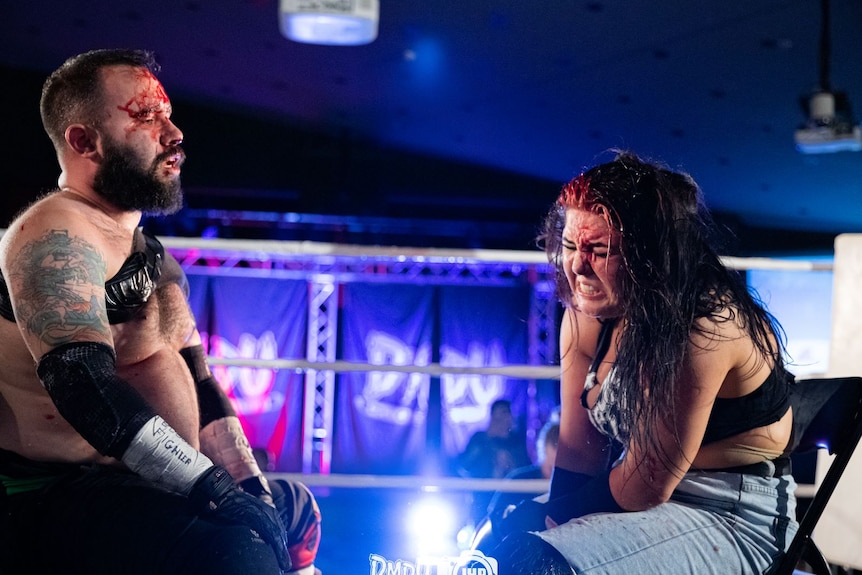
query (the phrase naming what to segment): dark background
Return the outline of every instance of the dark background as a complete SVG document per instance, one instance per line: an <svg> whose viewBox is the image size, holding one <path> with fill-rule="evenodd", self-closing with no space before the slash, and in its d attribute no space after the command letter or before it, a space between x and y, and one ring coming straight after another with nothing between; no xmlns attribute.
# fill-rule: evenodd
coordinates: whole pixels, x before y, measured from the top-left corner
<svg viewBox="0 0 862 575"><path fill-rule="evenodd" d="M180 1L47 0L40 2L2 4L0 44L0 79L5 141L0 167L4 178L1 227L39 192L55 185L58 168L38 116L39 89L45 76L71 54L100 47L142 47L155 50L163 68L161 78L173 100L175 121L185 133L187 208L176 217L149 223L162 233L426 246L532 249L536 228L561 185L612 147L628 148L693 173L718 221L733 233L723 252L738 255L830 252L835 234L862 231L862 152L804 156L794 149L793 132L807 117L802 104L824 79L862 107L862 50L858 46L862 1L830 0L829 57L821 61L821 2L793 0L722 3L709 0L626 0L525 2L521 0L382 0L378 40L363 47L304 46L281 37L276 0Z"/></svg>

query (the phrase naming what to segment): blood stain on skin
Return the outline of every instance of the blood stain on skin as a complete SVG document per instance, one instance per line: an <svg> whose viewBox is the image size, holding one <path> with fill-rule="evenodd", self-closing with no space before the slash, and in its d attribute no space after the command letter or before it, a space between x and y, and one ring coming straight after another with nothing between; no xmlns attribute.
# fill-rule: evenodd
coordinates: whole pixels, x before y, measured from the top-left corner
<svg viewBox="0 0 862 575"><path fill-rule="evenodd" d="M125 106L118 106L119 109L128 113L130 117L136 117L143 113L156 109L169 104L169 99L163 87L153 74L146 70L136 70L137 84L141 87L134 97L127 102Z"/></svg>
<svg viewBox="0 0 862 575"><path fill-rule="evenodd" d="M162 85L149 70L135 70L137 90L134 96L121 106L116 106L119 110L125 112L132 120L144 119L151 114L164 114L170 108L170 101ZM153 137L157 140L157 136L154 130ZM135 131L137 127L126 130Z"/></svg>

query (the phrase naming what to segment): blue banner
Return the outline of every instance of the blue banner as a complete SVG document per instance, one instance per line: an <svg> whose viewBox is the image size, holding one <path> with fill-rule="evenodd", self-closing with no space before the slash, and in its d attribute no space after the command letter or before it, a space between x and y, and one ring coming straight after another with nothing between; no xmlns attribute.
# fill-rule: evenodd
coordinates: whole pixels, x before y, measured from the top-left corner
<svg viewBox="0 0 862 575"><path fill-rule="evenodd" d="M460 367L488 367L528 363L528 326L530 303L530 287L474 287L453 286L440 288L439 324L440 328L440 363L445 366ZM526 439L527 381L496 376L448 374L441 376L442 417L442 444L445 454L451 458L462 452L473 433L488 428L491 404L498 399L506 399L510 401L518 432Z"/></svg>
<svg viewBox="0 0 862 575"><path fill-rule="evenodd" d="M332 464L332 472L394 474L411 472L420 465L425 454L429 380L427 374L382 372L346 373L338 377ZM427 365L431 363L434 291L430 288L418 286L352 283L343 286L340 346L343 360L363 363L401 365Z"/></svg>
<svg viewBox="0 0 862 575"><path fill-rule="evenodd" d="M231 359L304 359L307 327L307 282L269 278L252 278L191 276L192 298L190 302L198 318L207 322L198 326L205 340L205 348L210 356ZM304 376L291 370L274 370L254 367L212 366L212 371L232 402L252 446L264 449L270 454L272 471L300 471L302 467L302 415Z"/></svg>

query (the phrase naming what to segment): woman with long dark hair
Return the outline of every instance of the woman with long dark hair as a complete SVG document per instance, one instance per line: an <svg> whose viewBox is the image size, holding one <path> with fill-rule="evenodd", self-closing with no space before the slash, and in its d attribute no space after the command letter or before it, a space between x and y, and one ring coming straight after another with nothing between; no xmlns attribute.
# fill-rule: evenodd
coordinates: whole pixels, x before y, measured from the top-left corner
<svg viewBox="0 0 862 575"><path fill-rule="evenodd" d="M501 573L556 573L549 558L530 559L531 550L544 548L577 573L760 574L782 553L796 531L794 485L786 453L793 423L788 397L794 378L785 368L782 330L746 285L743 276L725 267L710 242L712 226L698 187L690 177L622 151L611 161L591 168L567 184L548 215L541 239L557 271L558 294L565 309L560 332L562 414L559 445L548 503L515 512L513 517L533 516L530 532L511 539L500 548Z"/></svg>

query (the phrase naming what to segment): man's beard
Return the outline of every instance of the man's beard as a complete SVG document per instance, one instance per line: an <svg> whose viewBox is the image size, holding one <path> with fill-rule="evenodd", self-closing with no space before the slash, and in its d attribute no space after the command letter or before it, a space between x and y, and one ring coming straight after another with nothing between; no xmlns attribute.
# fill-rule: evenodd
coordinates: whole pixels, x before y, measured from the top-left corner
<svg viewBox="0 0 862 575"><path fill-rule="evenodd" d="M94 178L93 189L121 210L138 211L151 215L166 215L176 213L182 206L183 197L179 177L161 181L157 175L164 167L166 161L173 156L179 155L181 164L186 156L179 146L173 147L156 157L148 169L144 168L132 149L108 140L105 144L103 161Z"/></svg>

